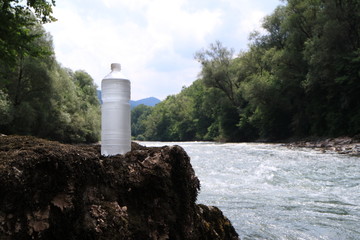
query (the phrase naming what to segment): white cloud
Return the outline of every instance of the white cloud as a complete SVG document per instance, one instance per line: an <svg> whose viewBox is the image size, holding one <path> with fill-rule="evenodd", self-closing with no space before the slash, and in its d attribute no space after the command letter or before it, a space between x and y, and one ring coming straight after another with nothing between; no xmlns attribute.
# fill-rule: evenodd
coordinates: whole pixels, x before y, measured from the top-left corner
<svg viewBox="0 0 360 240"><path fill-rule="evenodd" d="M262 27L261 28L263 18L266 16L266 13L262 11L254 11L250 13L241 21L240 22L238 26L238 33L239 35L243 35L244 32L249 33L255 30L256 30L260 31Z"/></svg>
<svg viewBox="0 0 360 240"><path fill-rule="evenodd" d="M180 38L180 40L191 41L195 41L200 43L204 43L204 37L211 32L218 26L221 24L221 11L211 11L204 9L192 12L187 12L183 7L184 1L176 1L158 0L153 2L146 12L147 20L149 24L148 28L150 32L159 33L164 33L176 39Z"/></svg>
<svg viewBox="0 0 360 240"><path fill-rule="evenodd" d="M236 43L230 47L235 47L237 51L244 50L247 48L249 34L255 30L262 32L262 22L265 16L271 14L274 9L280 4L280 0L254 0L250 1L246 0L221 0L224 4L228 4L228 5L231 10L231 14L235 16L232 20L237 19L232 24L233 33L232 33L231 37L228 37L230 43Z"/></svg>
<svg viewBox="0 0 360 240"><path fill-rule="evenodd" d="M58 22L47 24L46 28L54 36L55 51L59 62L73 70L82 69L88 72L99 86L103 77L110 71L110 62L120 62L125 75L129 77L132 82L132 98L137 99L152 96L164 99L168 94L178 93L183 85L190 85L196 78L200 68L192 56L194 52L214 41L223 37L231 37L235 39L244 32L248 32L254 22L258 22L264 12L245 9L240 10L244 17L235 22L228 22L228 16L236 16L237 12L226 12L240 7L237 1L227 0L227 7L213 4L212 8L204 7L189 8L192 4L191 0L94 0L85 5L79 1L61 0L53 10ZM226 35L221 33L222 28L231 29L229 24L234 24L234 30L227 31Z"/></svg>
<svg viewBox="0 0 360 240"><path fill-rule="evenodd" d="M102 0L102 1L107 8L118 8L125 7L131 10L136 10L134 11L141 10L150 4L151 4L152 0L120 0L122 1L116 0Z"/></svg>

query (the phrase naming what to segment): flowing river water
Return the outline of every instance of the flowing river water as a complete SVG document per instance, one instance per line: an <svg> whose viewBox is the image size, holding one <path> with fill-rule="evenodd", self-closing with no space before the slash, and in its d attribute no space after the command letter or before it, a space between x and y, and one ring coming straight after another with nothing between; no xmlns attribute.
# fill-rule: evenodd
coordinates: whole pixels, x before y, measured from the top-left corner
<svg viewBox="0 0 360 240"><path fill-rule="evenodd" d="M360 239L360 157L342 155L335 153L323 153L310 149L292 149L276 144L238 143L231 144L229 143L223 144L204 142L178 142L174 143L158 142L140 142L146 146L181 145L191 158L191 163L201 183L201 190L196 202L219 207L232 223L242 240L253 239L295 239L322 239L331 240Z"/></svg>

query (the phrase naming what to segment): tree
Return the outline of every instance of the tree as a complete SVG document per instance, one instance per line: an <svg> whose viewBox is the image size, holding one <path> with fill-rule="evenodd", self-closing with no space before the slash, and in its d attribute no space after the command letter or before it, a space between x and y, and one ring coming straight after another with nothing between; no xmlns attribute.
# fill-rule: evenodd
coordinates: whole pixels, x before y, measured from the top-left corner
<svg viewBox="0 0 360 240"><path fill-rule="evenodd" d="M132 136L136 139L141 140L145 140L144 134L146 130L146 126L144 124L147 118L151 113L152 109L152 107L144 105L145 104L141 104L132 109L131 114L131 130Z"/></svg>
<svg viewBox="0 0 360 240"><path fill-rule="evenodd" d="M358 108L360 91L358 81L360 39L359 10L360 5L358 1L350 0L339 1L303 0L288 0L286 5L277 8L273 14L265 18L263 26L268 31L266 35L254 34L249 52L258 53L258 61L264 67L256 71L241 85L244 98L249 101L252 114L248 115L250 122L253 122L263 135L268 137L305 136L309 135L328 136L351 135L359 133L360 120ZM280 132L273 132L278 128Z"/></svg>
<svg viewBox="0 0 360 240"><path fill-rule="evenodd" d="M360 34L360 5L359 1L347 0L345 1L321 1L320 5L321 7L317 15L317 20L314 25L313 32L314 37L307 41L304 56L309 65L309 69L304 86L307 92L310 107L307 111L312 115L311 120L314 124L311 129L314 134L327 135L352 135L360 132L360 122L358 106L360 102L359 97L360 92L358 68L359 70Z"/></svg>
<svg viewBox="0 0 360 240"><path fill-rule="evenodd" d="M236 96L236 92L239 87L236 68L232 66L234 50L223 47L220 41L216 41L215 43L209 45L209 49L200 51L195 54L195 59L201 63L202 67L201 75L204 81L207 86L217 88L224 92L227 97L235 107L239 107L240 103Z"/></svg>
<svg viewBox="0 0 360 240"><path fill-rule="evenodd" d="M1 125L5 125L11 122L13 114L12 113L12 106L11 101L10 101L8 96L4 91L0 90L0 120L1 118L0 124L0 128L1 130Z"/></svg>
<svg viewBox="0 0 360 240"><path fill-rule="evenodd" d="M44 0L28 0L25 2L17 0L2 0L0 3L0 64L4 66L8 69L12 69L19 59L29 55L32 56L42 55L42 50L33 46L32 42L41 35L31 30L31 28L39 24L57 20L52 15L52 6L55 6L55 1L51 0L51 2Z"/></svg>
<svg viewBox="0 0 360 240"><path fill-rule="evenodd" d="M76 71L75 73L70 70L62 68L55 58L50 34L46 33L41 24L55 20L52 14L52 8L56 1L36 0L29 0L25 2L17 0L5 0L0 3L0 109L2 110L0 122L0 132L11 134L18 134L33 135L53 139L64 142L95 142L99 140L100 130L100 109L95 86L90 75L83 71Z"/></svg>
<svg viewBox="0 0 360 240"><path fill-rule="evenodd" d="M55 60L52 45L51 36L45 32L40 23L50 22L55 20L52 16L52 6L55 2L48 3L46 0L31 0L24 2L16 0L5 0L0 3L0 88L4 93L8 95L12 110L11 115L11 122L14 123L4 130L12 132L16 125L18 133L29 133L41 123L37 117L39 112L46 112L39 109L46 109L49 105L49 101L43 100L52 93L50 76L49 73ZM23 117L27 117L28 121L23 121Z"/></svg>
<svg viewBox="0 0 360 240"><path fill-rule="evenodd" d="M291 137L356 135L360 133L360 86L359 82L360 56L360 2L356 0L287 0L285 5L279 7L270 15L265 18L263 25L266 33L253 32L250 37L249 50L242 52L233 58L233 51L225 47L219 42L210 45L209 49L196 52L195 57L202 65L200 78L176 95L170 96L152 111L144 122L146 126L145 136L157 140L210 140L233 141L253 140L257 138L272 140L279 140Z"/></svg>
<svg viewBox="0 0 360 240"><path fill-rule="evenodd" d="M18 66L10 71L4 66L0 66L0 69L5 73L6 81L1 81L0 87L1 101L0 108L2 108L4 117L0 119L0 132L8 134L18 134L33 135L65 142L95 142L99 140L100 130L100 111L99 102L97 98L96 87L90 75L83 71L78 71L74 72L68 69L62 68L55 58L54 54L44 54L35 56L23 56L18 62ZM53 53L52 40L50 35L45 32L41 25L36 25L30 29L40 35L31 43L33 47L46 50L49 53Z"/></svg>
<svg viewBox="0 0 360 240"><path fill-rule="evenodd" d="M0 65L0 72L3 72L4 81L1 81L0 88L4 93L8 95L8 99L11 105L11 124L4 130L8 132L14 132L16 127L16 133L29 134L35 132L39 132L36 129L42 130L47 129L42 127L42 123L46 122L46 118L45 116L49 111L50 107L50 103L48 100L51 96L53 92L51 71L55 62L55 57L51 54L45 54L40 56L25 56L18 60L18 65L10 70L4 65ZM40 25L35 25L30 30L35 32L41 36L32 41L32 47L45 50L49 53L53 53L51 36L46 34L44 30ZM23 121L26 117L27 121Z"/></svg>

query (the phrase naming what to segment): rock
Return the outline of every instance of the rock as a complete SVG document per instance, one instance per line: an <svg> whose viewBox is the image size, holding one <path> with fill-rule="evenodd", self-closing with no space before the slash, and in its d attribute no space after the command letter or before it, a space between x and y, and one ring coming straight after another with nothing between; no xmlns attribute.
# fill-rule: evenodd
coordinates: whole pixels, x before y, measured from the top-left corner
<svg viewBox="0 0 360 240"><path fill-rule="evenodd" d="M311 141L299 141L291 143L283 144L286 146L290 148L313 148L317 150L319 150L324 153L327 152L336 152L340 154L346 154L356 156L360 156L360 142L358 138L356 137L351 138L349 137L341 137L337 138L331 138L323 140Z"/></svg>
<svg viewBox="0 0 360 240"><path fill-rule="evenodd" d="M231 223L227 218L223 216L222 212L216 207L211 207L200 204L197 207L198 219L202 219L199 222L201 231L201 235L202 239L217 239L219 240L224 239L228 239L237 240L238 237Z"/></svg>
<svg viewBox="0 0 360 240"><path fill-rule="evenodd" d="M0 144L0 239L158 239L238 239L238 235L229 221L218 208L195 204L200 185L185 151L180 146L148 148L132 143L132 151L126 154L109 157L100 156L100 145L68 145L32 137L10 136L1 136Z"/></svg>

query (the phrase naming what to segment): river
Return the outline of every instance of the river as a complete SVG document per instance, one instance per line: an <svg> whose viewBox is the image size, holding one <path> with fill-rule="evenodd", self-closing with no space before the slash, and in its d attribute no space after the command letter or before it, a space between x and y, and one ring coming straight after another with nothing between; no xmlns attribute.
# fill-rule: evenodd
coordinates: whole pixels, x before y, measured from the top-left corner
<svg viewBox="0 0 360 240"><path fill-rule="evenodd" d="M147 146L181 145L191 158L191 163L201 183L201 190L198 197L198 203L219 207L232 223L242 240L259 239L274 239L278 240L301 239L308 240L312 239L341 240L360 239L360 157L342 155L334 153L323 153L310 149L290 149L277 144L237 143L229 143L223 144L204 142L178 142L174 143L156 142L141 142L140 144Z"/></svg>

